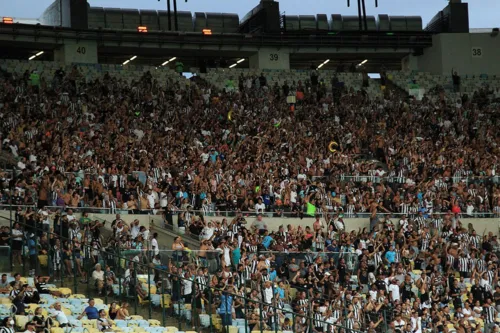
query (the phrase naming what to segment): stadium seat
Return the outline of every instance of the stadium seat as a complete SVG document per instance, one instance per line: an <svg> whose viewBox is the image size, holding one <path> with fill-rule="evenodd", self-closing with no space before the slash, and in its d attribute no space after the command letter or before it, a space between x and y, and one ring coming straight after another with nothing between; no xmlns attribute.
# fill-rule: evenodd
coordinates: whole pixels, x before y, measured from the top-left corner
<svg viewBox="0 0 500 333"><path fill-rule="evenodd" d="M96 322L96 320L94 320L82 319L81 322L83 327L88 329L95 328L97 327Z"/></svg>
<svg viewBox="0 0 500 333"><path fill-rule="evenodd" d="M62 295L66 297L70 296L72 293L71 289L69 288L59 288L58 290L61 294Z"/></svg>
<svg viewBox="0 0 500 333"><path fill-rule="evenodd" d="M16 315L15 318L15 322L18 329L18 331L24 331L25 329L25 327L29 320L28 316L18 315Z"/></svg>
<svg viewBox="0 0 500 333"><path fill-rule="evenodd" d="M160 321L153 319L149 319L148 322L149 322L149 326L153 327L157 327L162 325L161 324Z"/></svg>

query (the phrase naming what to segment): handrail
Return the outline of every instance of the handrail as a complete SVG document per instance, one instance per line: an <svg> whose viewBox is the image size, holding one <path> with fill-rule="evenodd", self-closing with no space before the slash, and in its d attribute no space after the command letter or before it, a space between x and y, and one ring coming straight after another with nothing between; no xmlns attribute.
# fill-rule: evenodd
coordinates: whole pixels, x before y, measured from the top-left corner
<svg viewBox="0 0 500 333"><path fill-rule="evenodd" d="M200 210L184 210L178 209L172 210L154 209L138 209L134 210L142 213L148 212L150 216L160 216L166 212L175 215L188 212L192 214L203 215L205 219L216 218L225 218L234 217L241 212L243 217L255 217L260 214L265 217L273 214L276 212L271 210L261 212L251 211L226 211L220 210L208 211ZM99 207L81 207L59 206L46 206L46 208L53 208L52 212L59 210L66 210L71 209L75 213L79 213L88 212L94 214L112 214L111 209ZM358 218L367 218L371 215L370 211L349 213L340 211L335 212L328 212L322 213L323 218L327 215L332 216L336 214L343 214L343 219ZM494 218L500 216L500 212L491 212L472 212L470 215L465 212L458 213L462 219L475 218ZM386 212L377 212L376 215L380 217L395 217L416 215L418 213ZM304 211L302 217L294 212L280 212L280 216L274 216L278 218L282 217L311 218L315 217L306 214ZM14 205L0 204L0 210L8 210L11 208L36 208L36 205ZM132 210L124 209L116 209L114 213L119 214L124 214L132 216L136 215L140 216L145 214L134 214ZM435 214L439 216L454 215L456 213L449 212L428 212L427 215Z"/></svg>

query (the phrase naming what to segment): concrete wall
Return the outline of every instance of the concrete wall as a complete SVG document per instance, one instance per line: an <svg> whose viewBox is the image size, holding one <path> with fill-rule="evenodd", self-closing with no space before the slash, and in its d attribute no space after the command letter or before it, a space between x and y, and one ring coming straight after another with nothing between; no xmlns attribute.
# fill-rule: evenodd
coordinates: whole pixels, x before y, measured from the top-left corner
<svg viewBox="0 0 500 333"><path fill-rule="evenodd" d="M500 35L492 37L490 33L446 33L433 36L433 46L424 50L424 54L418 57L418 67L420 71L430 72L434 74L441 74L450 75L452 68L458 71L459 75L478 75L482 74L495 75L500 75Z"/></svg>
<svg viewBox="0 0 500 333"><path fill-rule="evenodd" d="M177 216L173 216L174 232L168 230L164 230L162 216L156 215L123 215L122 213L121 218L129 223L136 219L140 220L140 224L157 231L162 231L162 238L166 238L159 244L167 247L171 246L173 239L176 235L177 229ZM500 230L500 218L467 218L462 220L462 224L466 227L470 222L479 234L486 232L492 232L497 235ZM308 226L312 227L315 218L307 217L302 219L296 218L286 218L264 217L264 220L270 230L278 230L280 225L286 226L290 224L295 227L301 226L304 227ZM344 220L346 227L346 231L358 230L365 228L369 228L369 218L349 218ZM108 221L107 226L110 226L111 222L115 219L115 215L111 214L89 214L89 218L97 218ZM199 243L190 239L189 237L183 235L183 239L190 244L190 247L197 248ZM215 216L206 216L205 221L222 221L225 217ZM9 211L4 210L0 212L0 216L9 218ZM248 224L251 224L256 218L251 216L246 218ZM8 222L4 219L0 219L0 226ZM233 217L227 217L229 223ZM397 217L392 220L397 223ZM79 218L81 214L74 214Z"/></svg>

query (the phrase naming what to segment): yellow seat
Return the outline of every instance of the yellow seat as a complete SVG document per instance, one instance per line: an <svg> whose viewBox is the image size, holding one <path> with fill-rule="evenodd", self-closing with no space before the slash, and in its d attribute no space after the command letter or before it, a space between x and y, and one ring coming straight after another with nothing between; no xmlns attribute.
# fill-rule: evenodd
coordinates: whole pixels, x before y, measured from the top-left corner
<svg viewBox="0 0 500 333"><path fill-rule="evenodd" d="M147 300L142 299L138 294L137 298L138 298L139 305L143 305L151 303L149 302L151 301Z"/></svg>
<svg viewBox="0 0 500 333"><path fill-rule="evenodd" d="M69 309L62 307L62 310L66 316L70 316L72 315L72 311Z"/></svg>
<svg viewBox="0 0 500 333"><path fill-rule="evenodd" d="M61 294L63 296L69 296L73 293L72 292L70 288L58 288L58 290Z"/></svg>
<svg viewBox="0 0 500 333"><path fill-rule="evenodd" d="M92 328L97 328L96 321L97 320L93 320L83 319L81 320L82 326L82 327L86 328L90 330Z"/></svg>
<svg viewBox="0 0 500 333"><path fill-rule="evenodd" d="M95 305L103 305L104 303L104 301L103 300L99 298L96 298L94 299Z"/></svg>
<svg viewBox="0 0 500 333"><path fill-rule="evenodd" d="M10 299L7 297L3 297L1 298L0 299L0 304L10 304L12 303Z"/></svg>
<svg viewBox="0 0 500 333"><path fill-rule="evenodd" d="M161 324L159 320L151 319L148 320L150 327L156 327L161 326Z"/></svg>
<svg viewBox="0 0 500 333"><path fill-rule="evenodd" d="M421 275L422 273L422 271L420 270L413 270L413 273L416 275Z"/></svg>
<svg viewBox="0 0 500 333"><path fill-rule="evenodd" d="M96 328L90 328L88 329L89 333L102 333Z"/></svg>
<svg viewBox="0 0 500 333"><path fill-rule="evenodd" d="M142 327L134 327L133 332L136 333L145 333L145 329Z"/></svg>
<svg viewBox="0 0 500 333"><path fill-rule="evenodd" d="M239 331L238 327L234 326L229 326L228 329L228 333L238 333L238 329ZM187 331L186 333L188 333Z"/></svg>
<svg viewBox="0 0 500 333"><path fill-rule="evenodd" d="M143 320L143 317L139 315L133 315L129 317L131 318L129 319L134 320Z"/></svg>
<svg viewBox="0 0 500 333"><path fill-rule="evenodd" d="M83 299L88 298L85 295L81 294L74 294L69 297L71 299Z"/></svg>
<svg viewBox="0 0 500 333"><path fill-rule="evenodd" d="M48 265L48 255L39 255L38 258L39 262L41 267L47 267Z"/></svg>
<svg viewBox="0 0 500 333"><path fill-rule="evenodd" d="M293 301L296 298L297 290L296 288L290 288L289 293L290 296Z"/></svg>
<svg viewBox="0 0 500 333"><path fill-rule="evenodd" d="M52 327L50 330L51 333L64 333L64 329L59 327Z"/></svg>
<svg viewBox="0 0 500 333"><path fill-rule="evenodd" d="M166 331L170 333L175 333L179 331L177 327L169 326L164 328L166 329Z"/></svg>
<svg viewBox="0 0 500 333"><path fill-rule="evenodd" d="M15 317L15 322L18 329L17 331L24 331L25 329L26 324L28 323L29 319L27 316L17 315Z"/></svg>

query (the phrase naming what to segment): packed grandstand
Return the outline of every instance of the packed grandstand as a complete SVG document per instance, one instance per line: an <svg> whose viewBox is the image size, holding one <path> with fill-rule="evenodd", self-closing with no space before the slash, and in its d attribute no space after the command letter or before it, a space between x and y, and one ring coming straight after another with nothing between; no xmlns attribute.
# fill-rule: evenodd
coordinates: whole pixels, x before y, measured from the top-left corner
<svg viewBox="0 0 500 333"><path fill-rule="evenodd" d="M0 226L0 333L26 332L75 333L115 332L120 333L292 333L500 333L500 282L498 278L498 231L490 225L500 214L500 179L497 173L500 138L500 79L493 75L446 75L413 70L377 68L377 79L369 76L362 63L331 70L311 65L311 69L209 68L187 78L167 66L64 63L63 61L0 59ZM358 229L351 226L353 220L366 222ZM408 85L419 91L409 94Z"/></svg>

